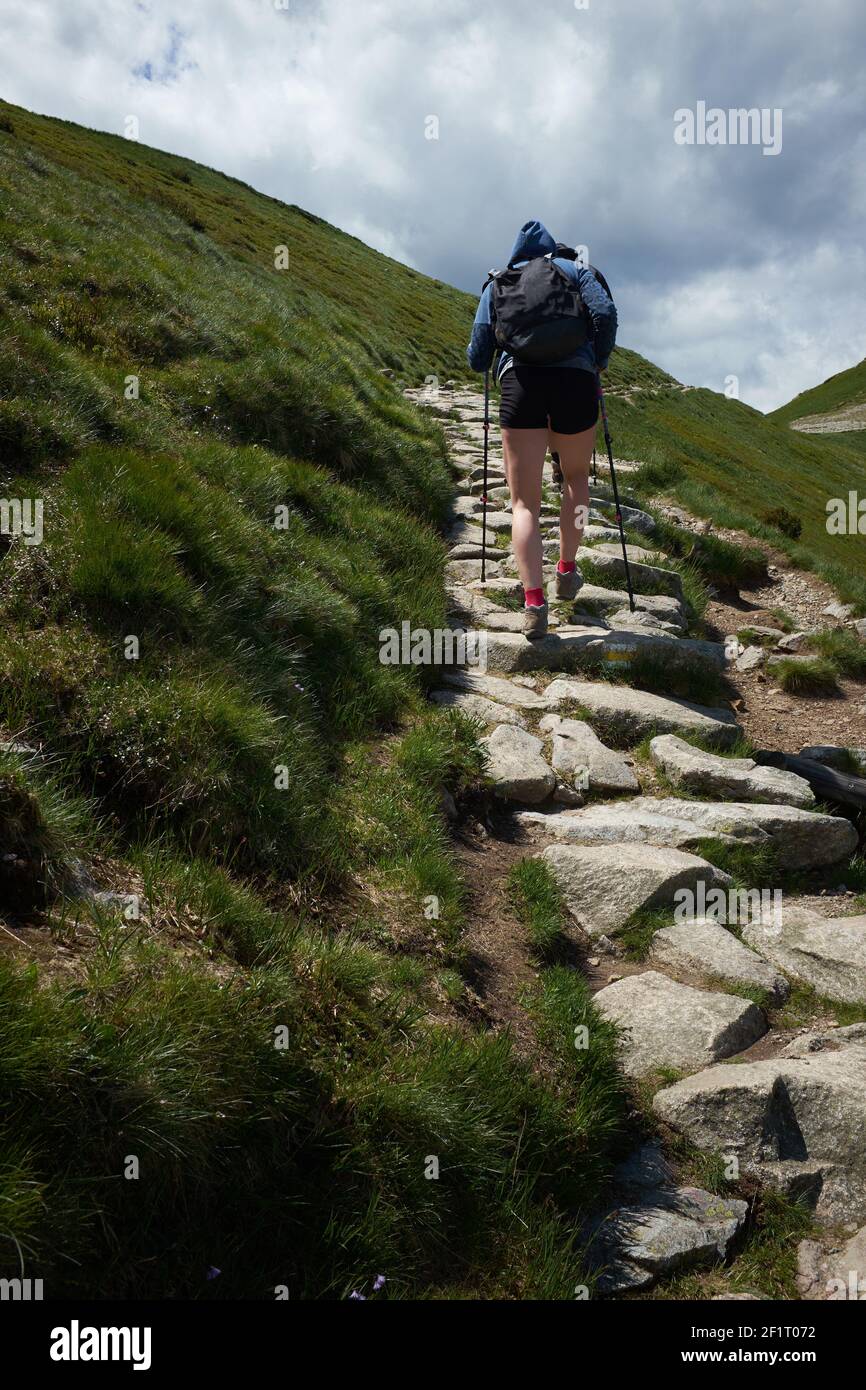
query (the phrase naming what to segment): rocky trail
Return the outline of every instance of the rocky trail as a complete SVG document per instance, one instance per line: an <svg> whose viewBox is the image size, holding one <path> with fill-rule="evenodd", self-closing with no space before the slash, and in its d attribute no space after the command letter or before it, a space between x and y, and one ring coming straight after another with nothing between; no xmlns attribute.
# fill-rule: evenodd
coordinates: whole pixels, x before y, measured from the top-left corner
<svg viewBox="0 0 866 1390"><path fill-rule="evenodd" d="M601 460L579 564L594 567L572 605L552 602L548 637L530 644L521 632L522 592L509 546L511 518L497 429L491 429L486 583L481 583L483 404L480 394L458 387L440 389L437 409L448 436L456 484L447 575L451 626L485 632L486 661L447 670L431 699L481 721L495 805L486 825L456 830L473 904L468 940L477 1001L492 1027L507 1026L528 1047L520 994L539 968L510 905L505 882L514 863L535 856L548 866L568 910L570 964L589 980L598 1009L621 1028L621 1065L635 1087L634 1151L616 1172L611 1201L586 1232L599 1294L618 1296L655 1287L684 1270L730 1267L750 1218L748 1194L764 1186L808 1202L816 1236L800 1246L799 1292L806 1298L836 1297L834 1276L866 1247L866 913L846 879L860 842L854 821L819 805L807 780L736 754L741 737L791 753L815 743L866 749L864 688L849 682L835 701L786 696L771 679L773 654L797 650L775 615L784 608L796 626L836 626L850 619L816 577L772 566L766 590L714 596L701 635L693 635L680 575L653 541L656 521L636 503L622 510L643 544L631 547L638 606L629 612L614 516ZM642 663L675 674L683 662L722 675L729 697L706 704L629 685L630 672ZM721 1160L746 1196L724 1197L687 1183L676 1155L682 1143ZM550 487L543 510L547 584L558 554L558 497ZM745 626L770 634L756 654L731 640ZM750 865L768 864L767 877L752 883L736 870L739 854ZM710 861L708 844L730 853L729 871Z"/></svg>

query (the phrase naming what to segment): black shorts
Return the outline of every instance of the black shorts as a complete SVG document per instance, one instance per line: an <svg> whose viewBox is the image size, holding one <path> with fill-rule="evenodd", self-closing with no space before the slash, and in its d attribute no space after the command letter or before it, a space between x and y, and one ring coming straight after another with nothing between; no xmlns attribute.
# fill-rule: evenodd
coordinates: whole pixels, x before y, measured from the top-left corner
<svg viewBox="0 0 866 1390"><path fill-rule="evenodd" d="M505 428L528 429L550 428L558 434L575 434L591 428L598 419L597 379L593 373L579 368L521 364L509 368L501 378L500 426Z"/></svg>

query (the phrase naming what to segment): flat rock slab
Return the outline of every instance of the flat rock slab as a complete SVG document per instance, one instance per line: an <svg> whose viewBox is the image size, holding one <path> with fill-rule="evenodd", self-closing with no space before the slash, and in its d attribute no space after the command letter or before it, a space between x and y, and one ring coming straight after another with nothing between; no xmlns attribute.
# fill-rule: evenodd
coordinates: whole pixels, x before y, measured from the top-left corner
<svg viewBox="0 0 866 1390"><path fill-rule="evenodd" d="M812 868L834 863L855 851L858 833L848 820L786 806L768 806L761 803L721 803L692 801L676 798L639 797L609 805L588 807L545 817L545 828L560 840L572 844L594 845L613 844L644 844L683 849L693 848L709 837L725 842L773 847L780 868Z"/></svg>
<svg viewBox="0 0 866 1390"><path fill-rule="evenodd" d="M431 691L430 699L442 708L459 710L468 716L475 718L486 724L510 724L520 727L525 727L526 723L525 717L516 709L495 702L484 696L467 691L449 689Z"/></svg>
<svg viewBox="0 0 866 1390"><path fill-rule="evenodd" d="M639 783L633 770L621 754L606 747L587 723L550 714L544 716L539 723L539 731L552 735L552 766L561 778L582 790L622 793L639 792Z"/></svg>
<svg viewBox="0 0 866 1390"><path fill-rule="evenodd" d="M474 592L491 597L495 602L498 597L523 600L524 594L523 588L519 580L505 577L496 577L483 581L479 578L471 580L467 587Z"/></svg>
<svg viewBox="0 0 866 1390"><path fill-rule="evenodd" d="M639 610L632 612L627 606L609 615L606 620L609 626L615 631L655 633L665 634L669 636L678 637L682 634L679 626L668 622L651 613Z"/></svg>
<svg viewBox="0 0 866 1390"><path fill-rule="evenodd" d="M641 1202L613 1208L597 1226L589 1248L589 1264L599 1270L595 1291L603 1295L650 1286L658 1276L683 1269L707 1266L725 1258L745 1222L749 1205L744 1200L721 1197L697 1188L681 1187L648 1192Z"/></svg>
<svg viewBox="0 0 866 1390"><path fill-rule="evenodd" d="M453 500L450 507L450 516L452 521L458 517L468 517L480 512L483 505L480 499L468 497L458 497Z"/></svg>
<svg viewBox="0 0 866 1390"><path fill-rule="evenodd" d="M633 544L626 543L626 553L630 564L661 565L669 558L664 552ZM621 544L618 539L614 541L608 537L604 537L601 543L591 547L591 554L603 553L617 557L621 557L622 551Z"/></svg>
<svg viewBox="0 0 866 1390"><path fill-rule="evenodd" d="M470 581L481 578L482 560L470 558L447 561L445 568L445 575L446 581L459 584L464 584ZM501 572L501 565L500 561L487 560L486 565L486 573L488 578L500 577Z"/></svg>
<svg viewBox="0 0 866 1390"><path fill-rule="evenodd" d="M788 981L760 956L746 946L726 928L711 918L702 917L661 929L653 936L650 959L675 971L681 971L730 984L751 987L765 991L775 1005L782 1003L791 991Z"/></svg>
<svg viewBox="0 0 866 1390"><path fill-rule="evenodd" d="M682 602L683 596L682 581L678 572L651 565L630 562L629 568L634 589L646 593L659 593L671 595ZM578 564L589 562L605 575L615 576L619 579L625 579L625 566L621 556L602 552L597 548L578 551Z"/></svg>
<svg viewBox="0 0 866 1390"><path fill-rule="evenodd" d="M447 592L449 615L467 617L479 622L493 615L497 615L509 611L501 605L495 602L484 593L464 585L450 585Z"/></svg>
<svg viewBox="0 0 866 1390"><path fill-rule="evenodd" d="M693 891L700 880L710 887L727 887L732 881L729 876L694 854L643 844L617 844L596 846L550 845L538 856L547 864L563 895L567 909L579 927L591 936L613 935L624 928L634 913L642 908L673 906L675 893L683 888Z"/></svg>
<svg viewBox="0 0 866 1390"><path fill-rule="evenodd" d="M669 780L678 789L684 789L698 796L705 795L728 801L751 801L808 808L814 805L815 798L808 781L790 772L758 766L754 759L722 757L694 747L675 735L659 735L650 742L650 754L654 763L662 769Z"/></svg>
<svg viewBox="0 0 866 1390"><path fill-rule="evenodd" d="M793 1196L801 1196L812 1204L818 1221L829 1225L866 1219L866 1046L852 1046L836 1052L820 1052L802 1058L715 1065L656 1093L652 1106L658 1117L702 1149L738 1159L741 1170Z"/></svg>
<svg viewBox="0 0 866 1390"><path fill-rule="evenodd" d="M462 542L452 545L447 554L448 562L477 559L479 560L484 556L490 561L498 563L504 553L498 548L491 544L489 537L487 546L466 542Z"/></svg>
<svg viewBox="0 0 866 1390"><path fill-rule="evenodd" d="M784 902L778 920L753 921L743 929L745 940L779 969L794 978L812 986L819 994L848 1003L866 1004L866 915L826 919L806 907Z"/></svg>
<svg viewBox="0 0 866 1390"><path fill-rule="evenodd" d="M514 801L525 803L536 803L547 799L556 787L556 776L543 757L543 741L515 725L501 724L488 736L480 741L487 753L488 761L487 772L496 795Z"/></svg>
<svg viewBox="0 0 866 1390"><path fill-rule="evenodd" d="M559 679L549 683L544 693L552 708L567 702L580 706L592 716L602 734L607 734L617 742L636 742L648 733L675 732L698 732L717 746L730 746L739 737L739 728L732 712L722 708L707 707L678 699L673 699L609 683Z"/></svg>
<svg viewBox="0 0 866 1390"><path fill-rule="evenodd" d="M842 1027L835 1027L799 1035L783 1049L781 1055L785 1057L805 1057L812 1053L822 1051L837 1051L843 1048L854 1046L866 1046L866 1023L862 1022Z"/></svg>
<svg viewBox="0 0 866 1390"><path fill-rule="evenodd" d="M491 668L504 671L522 671L542 668L550 670L574 670L582 660L593 657L626 660L636 653L651 651L671 660L686 657L705 661L720 669L726 664L724 644L677 637L668 634L635 630L605 630L594 623L589 625L567 625L539 640L529 641L521 634L498 634L488 642L488 663Z"/></svg>
<svg viewBox="0 0 866 1390"><path fill-rule="evenodd" d="M485 696L502 704L523 709L531 709L545 711L550 708L550 704L543 694L516 682L500 677L463 670L456 670L443 673L443 678L449 686Z"/></svg>
<svg viewBox="0 0 866 1390"><path fill-rule="evenodd" d="M623 1029L620 1045L622 1067L630 1075L639 1076L663 1067L692 1071L740 1052L756 1041L765 1033L767 1025L762 1011L751 1001L724 993L707 991L673 981L666 975L650 970L640 974L630 975L604 988L594 996L594 1002L604 1015Z"/></svg>
<svg viewBox="0 0 866 1390"><path fill-rule="evenodd" d="M578 608L585 604L601 616L621 610L628 607L627 594L623 589L610 589L595 585L585 583L579 591L575 601ZM635 594L636 611L649 613L683 630L686 626L686 619L682 603L677 599L669 595Z"/></svg>

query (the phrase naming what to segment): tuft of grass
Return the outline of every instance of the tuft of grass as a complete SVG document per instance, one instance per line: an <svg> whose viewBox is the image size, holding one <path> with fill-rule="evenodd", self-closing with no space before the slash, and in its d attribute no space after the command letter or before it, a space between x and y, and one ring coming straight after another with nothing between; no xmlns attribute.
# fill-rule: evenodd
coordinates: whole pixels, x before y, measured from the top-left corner
<svg viewBox="0 0 866 1390"><path fill-rule="evenodd" d="M783 660L773 665L772 674L785 692L794 695L817 696L832 696L840 693L837 679L838 669L834 662L825 657L817 657L806 661Z"/></svg>
<svg viewBox="0 0 866 1390"><path fill-rule="evenodd" d="M831 629L810 635L805 644L808 650L816 652L819 656L832 664L839 675L855 680L866 680L866 644L851 629Z"/></svg>
<svg viewBox="0 0 866 1390"><path fill-rule="evenodd" d="M508 889L518 917L526 927L533 950L543 961L555 960L563 950L566 915L559 889L547 865L537 859L525 858L512 867L508 879Z"/></svg>
<svg viewBox="0 0 866 1390"><path fill-rule="evenodd" d="M657 931L673 925L673 908L644 908L636 910L625 925L617 934L617 940L623 947L626 957L631 961L643 962L648 956L653 938Z"/></svg>
<svg viewBox="0 0 866 1390"><path fill-rule="evenodd" d="M723 841L710 836L696 841L691 851L731 876L735 889L750 890L768 886L779 881L778 854L774 846L766 844L757 845Z"/></svg>

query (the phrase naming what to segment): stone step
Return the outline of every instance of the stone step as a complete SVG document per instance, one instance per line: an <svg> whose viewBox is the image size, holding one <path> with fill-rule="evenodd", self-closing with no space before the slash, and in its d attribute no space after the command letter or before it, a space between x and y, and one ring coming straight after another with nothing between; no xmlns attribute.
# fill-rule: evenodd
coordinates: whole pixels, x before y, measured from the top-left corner
<svg viewBox="0 0 866 1390"><path fill-rule="evenodd" d="M448 561L445 566L445 574L446 582L450 584L466 584L476 579L480 579L482 571L482 562L480 558L468 558ZM488 560L486 566L486 573L489 579L498 578L502 573L501 561Z"/></svg>
<svg viewBox="0 0 866 1390"><path fill-rule="evenodd" d="M866 1006L866 915L846 917L825 917L796 902L783 902L781 913L774 916L767 913L762 920L750 922L743 930L744 939L767 960L793 978L813 987L818 993L846 1003Z"/></svg>
<svg viewBox="0 0 866 1390"><path fill-rule="evenodd" d="M620 611L628 608L628 599L626 591L622 589L609 589L584 582L578 592L575 602L576 610L585 605L602 616ZM667 595L635 594L635 603L637 612L646 612L684 631L686 627L686 619L682 603L674 597Z"/></svg>
<svg viewBox="0 0 866 1390"><path fill-rule="evenodd" d="M532 689L506 679L462 669L442 673L444 682L451 687L483 695L504 705L518 708L545 711L550 708L549 703L543 695Z"/></svg>
<svg viewBox="0 0 866 1390"><path fill-rule="evenodd" d="M487 660L489 668L509 672L539 669L570 671L579 669L581 657L626 662L636 652L651 651L671 660L689 657L706 661L721 670L727 661L724 644L677 637L670 634L631 630L603 629L596 625L565 625L541 639L530 641L517 634L491 634L487 647Z"/></svg>
<svg viewBox="0 0 866 1390"><path fill-rule="evenodd" d="M766 1032L767 1025L763 1012L751 1001L725 993L700 989L671 980L667 975L650 970L640 974L630 975L604 988L593 997L595 1006L624 1031L620 1041L621 1064L627 1075L640 1076L664 1067L693 1071L732 1056L750 1046Z"/></svg>
<svg viewBox="0 0 866 1390"><path fill-rule="evenodd" d="M663 772L676 789L686 791L695 796L711 796L724 801L752 801L778 805L783 804L807 809L815 805L815 797L808 782L795 774L778 769L761 767L751 758L725 758L696 748L675 735L668 734L655 737L650 744L651 759Z"/></svg>
<svg viewBox="0 0 866 1390"><path fill-rule="evenodd" d="M623 930L634 913L643 908L672 907L678 890L696 891L699 881L710 887L727 888L733 882L728 875L694 854L647 844L556 845L547 846L538 856L549 868L561 891L568 911L578 926L590 936L614 935Z"/></svg>
<svg viewBox="0 0 866 1390"><path fill-rule="evenodd" d="M749 1207L743 1199L731 1199L695 1187L672 1187L644 1188L637 1199L602 1211L593 1223L587 1255L589 1266L596 1273L595 1294L603 1296L651 1287L659 1277L683 1270L713 1266L725 1258L744 1225Z"/></svg>
<svg viewBox="0 0 866 1390"><path fill-rule="evenodd" d="M640 796L630 800L550 814L526 812L519 817L527 824L540 825L560 842L577 845L651 845L690 850L709 837L725 843L772 847L780 869L810 869L834 863L851 855L857 847L858 835L850 821L789 806L771 806L758 803L728 803L700 802L674 798L664 799Z"/></svg>
<svg viewBox="0 0 866 1390"><path fill-rule="evenodd" d="M681 601L683 600L682 582L679 573L652 565L630 562L629 566L634 592L668 594ZM591 563L597 569L607 575L625 580L625 566L621 556L600 551L598 547L579 550L578 555L578 562L582 567Z"/></svg>
<svg viewBox="0 0 866 1390"><path fill-rule="evenodd" d="M789 982L759 955L745 945L717 920L709 917L700 917L660 929L653 937L650 952L650 961L672 970L722 982L726 984L760 989L766 992L774 1004L782 1004L790 992Z"/></svg>
<svg viewBox="0 0 866 1390"><path fill-rule="evenodd" d="M737 1159L740 1170L789 1195L809 1200L820 1223L830 1225L866 1221L866 1046L856 1042L834 1051L819 1051L800 1056L712 1066L658 1092L652 1102L656 1115L702 1150Z"/></svg>
<svg viewBox="0 0 866 1390"><path fill-rule="evenodd" d="M671 732L698 733L716 746L725 747L735 742L740 732L734 714L727 709L706 706L636 690L624 685L557 678L545 688L544 696L553 710L564 704L576 704L588 712L598 733L617 742L637 742L648 733Z"/></svg>
<svg viewBox="0 0 866 1390"><path fill-rule="evenodd" d="M665 552L644 547L633 544L626 544L626 554L631 566L638 564L652 567L657 566L664 568L664 564L669 558ZM618 539L616 542L603 538L602 543L593 543L589 548L589 556L597 556L601 554L618 558L622 557L622 546Z"/></svg>
<svg viewBox="0 0 866 1390"><path fill-rule="evenodd" d="M521 803L538 803L550 797L556 787L556 777L544 757L542 740L512 724L499 724L490 735L479 741L487 756L486 774L496 795L505 799Z"/></svg>
<svg viewBox="0 0 866 1390"><path fill-rule="evenodd" d="M553 714L547 714L539 722L539 731L552 737L552 751L551 762L554 770L562 780L582 791L609 793L631 793L639 791L639 783L633 769L620 753L606 747L587 723Z"/></svg>
<svg viewBox="0 0 866 1390"><path fill-rule="evenodd" d="M503 554L502 550L489 543L485 546L479 543L458 543L451 546L447 553L448 562L471 559L481 559L482 556L486 556L488 560L498 564L501 560Z"/></svg>
<svg viewBox="0 0 866 1390"><path fill-rule="evenodd" d="M430 697L433 702L443 708L456 709L469 716L479 720L486 725L511 724L523 728L526 724L526 718L516 709L501 705L482 695L467 691L442 689L432 691Z"/></svg>
<svg viewBox="0 0 866 1390"><path fill-rule="evenodd" d="M645 535L652 535L657 531L657 525L653 518L639 507L621 504L620 511L625 528L633 530ZM615 510L613 501L601 498L597 495L591 499L596 508L603 513L607 512L613 517Z"/></svg>

